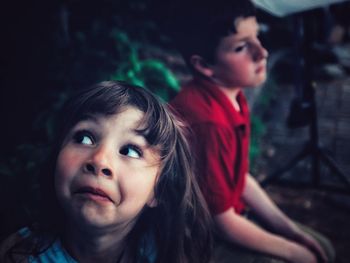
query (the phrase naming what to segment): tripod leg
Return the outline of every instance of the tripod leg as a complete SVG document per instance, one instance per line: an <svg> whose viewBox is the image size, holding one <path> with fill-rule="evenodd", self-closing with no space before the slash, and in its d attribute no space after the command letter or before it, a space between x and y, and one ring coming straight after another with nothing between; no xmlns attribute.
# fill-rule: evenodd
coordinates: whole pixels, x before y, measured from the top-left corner
<svg viewBox="0 0 350 263"><path fill-rule="evenodd" d="M283 167L282 167L273 173L261 182L261 186L263 187L272 182L276 180L281 176L283 175L283 173L287 171L297 164L300 160L304 159L305 157L311 153L309 144L306 144L300 153L299 153L293 158Z"/></svg>
<svg viewBox="0 0 350 263"><path fill-rule="evenodd" d="M321 160L319 148L317 145L312 148L311 158L312 164L312 182L314 186L319 186L320 184L320 158Z"/></svg>
<svg viewBox="0 0 350 263"><path fill-rule="evenodd" d="M338 166L335 160L330 156L326 153L325 153L323 149L319 149L319 155L325 163L338 177L346 186L347 187L350 189L350 181L348 177L345 174Z"/></svg>

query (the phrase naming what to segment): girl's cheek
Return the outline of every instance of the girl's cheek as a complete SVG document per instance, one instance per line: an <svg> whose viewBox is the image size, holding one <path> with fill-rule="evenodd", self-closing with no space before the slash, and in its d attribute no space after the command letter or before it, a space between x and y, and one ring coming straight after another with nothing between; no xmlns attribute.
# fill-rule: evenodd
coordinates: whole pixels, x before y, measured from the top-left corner
<svg viewBox="0 0 350 263"><path fill-rule="evenodd" d="M57 159L56 168L56 177L65 178L73 176L79 168L80 166L80 161L77 155L72 153L71 151L66 151L68 150L63 149L60 153Z"/></svg>
<svg viewBox="0 0 350 263"><path fill-rule="evenodd" d="M77 156L73 155L68 151L66 151L63 149L58 156L56 164L55 175L55 184L56 194L61 195L68 195L69 190L72 182L79 169L80 166L78 162L79 162Z"/></svg>
<svg viewBox="0 0 350 263"><path fill-rule="evenodd" d="M69 190L72 182L74 178L77 173L77 169L79 169L78 160L72 156L69 152L61 151L57 159L55 173L55 183L56 195L60 198L65 196L69 196Z"/></svg>

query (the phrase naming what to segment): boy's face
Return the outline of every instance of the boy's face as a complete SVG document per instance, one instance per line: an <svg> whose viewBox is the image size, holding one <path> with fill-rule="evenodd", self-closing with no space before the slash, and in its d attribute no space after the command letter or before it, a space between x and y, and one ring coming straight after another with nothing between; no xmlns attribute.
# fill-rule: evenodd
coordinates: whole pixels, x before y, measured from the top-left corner
<svg viewBox="0 0 350 263"><path fill-rule="evenodd" d="M245 18L238 18L235 22L237 33L226 37L222 38L216 50L214 64L209 66L211 70L209 76L216 84L228 88L254 87L263 83L266 78L266 62L268 54L266 50L261 44L258 38L258 25L255 17L249 17Z"/></svg>
<svg viewBox="0 0 350 263"><path fill-rule="evenodd" d="M145 205L154 206L154 189L161 164L158 151L149 146L145 138L136 131L139 127L139 123L144 114L134 107L126 107L122 112L106 117L96 116L78 122L66 137L58 157L55 176L55 188L58 199L63 208L68 219L75 224L81 225L85 229L108 229L109 232L122 229L127 232L133 225Z"/></svg>

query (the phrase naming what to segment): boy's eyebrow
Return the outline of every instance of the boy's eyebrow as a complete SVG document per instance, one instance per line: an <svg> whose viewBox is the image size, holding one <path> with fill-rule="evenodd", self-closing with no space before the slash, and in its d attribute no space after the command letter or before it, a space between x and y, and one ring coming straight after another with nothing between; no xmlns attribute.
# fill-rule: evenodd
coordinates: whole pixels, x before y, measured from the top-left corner
<svg viewBox="0 0 350 263"><path fill-rule="evenodd" d="M237 37L237 32L235 35L237 38L236 37L235 41L246 41L250 39L251 37L251 35L244 35L240 37L240 36ZM257 24L255 32L256 34L255 33L256 37L258 35L260 31L260 28Z"/></svg>
<svg viewBox="0 0 350 263"><path fill-rule="evenodd" d="M253 37L249 36L241 36L243 37L239 37L234 40L234 42L248 41ZM258 30L256 36L258 36L259 31Z"/></svg>

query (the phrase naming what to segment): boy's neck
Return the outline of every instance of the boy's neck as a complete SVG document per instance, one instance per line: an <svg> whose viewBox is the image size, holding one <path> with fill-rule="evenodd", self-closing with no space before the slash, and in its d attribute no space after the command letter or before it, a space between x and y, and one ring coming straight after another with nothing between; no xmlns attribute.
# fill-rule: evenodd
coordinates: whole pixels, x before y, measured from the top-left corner
<svg viewBox="0 0 350 263"><path fill-rule="evenodd" d="M223 85L219 83L213 79L206 77L202 75L199 74L194 76L195 79L201 80L217 87L225 94L233 106L235 110L239 112L241 110L237 99L238 95L242 88L240 87L228 87Z"/></svg>
<svg viewBox="0 0 350 263"><path fill-rule="evenodd" d="M231 88L225 87L218 85L217 87L226 95L233 106L234 107L236 111L240 112L241 110L240 106L237 99L238 95L241 90L241 88Z"/></svg>

